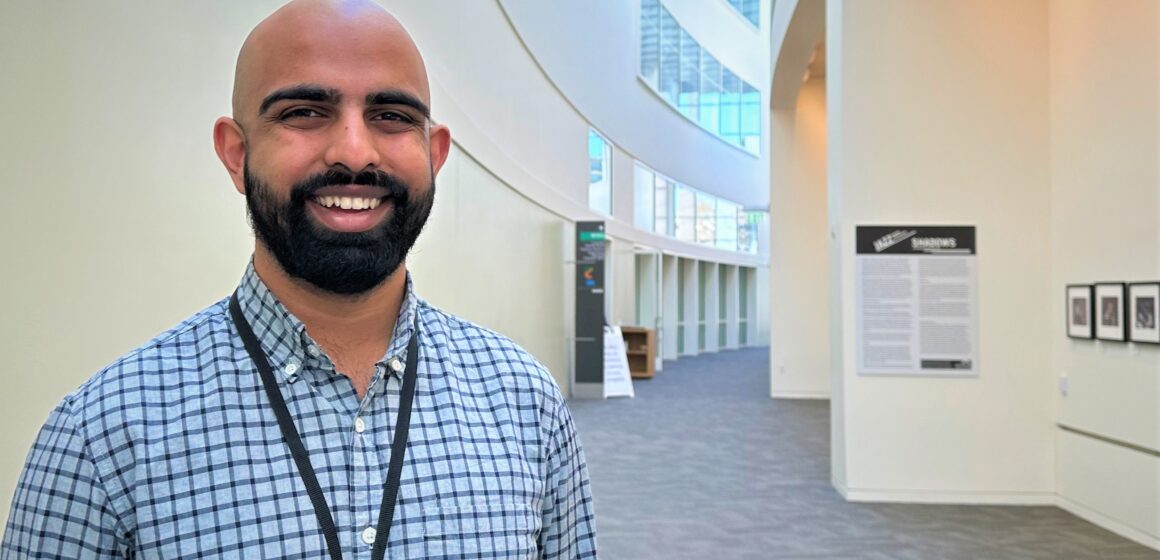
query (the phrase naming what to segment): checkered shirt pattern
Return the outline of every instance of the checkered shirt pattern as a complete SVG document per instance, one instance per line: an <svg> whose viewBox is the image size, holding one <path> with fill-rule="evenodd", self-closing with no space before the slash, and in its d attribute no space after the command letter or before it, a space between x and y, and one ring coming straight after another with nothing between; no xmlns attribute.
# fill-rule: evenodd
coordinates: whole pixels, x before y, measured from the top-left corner
<svg viewBox="0 0 1160 560"><path fill-rule="evenodd" d="M418 375L407 450L386 558L596 558L594 520L588 472L572 418L554 380L540 363L505 337L442 312L415 296L408 276L405 301L390 346L361 402L348 380L260 280L250 264L237 291L241 305L277 374L281 391L312 461L339 533L344 558L370 558L399 402L402 368L416 315L420 326ZM49 558L327 558L324 536L254 367L231 320L226 298L116 361L65 398L51 414L32 447L17 488L0 551L2 559Z"/></svg>

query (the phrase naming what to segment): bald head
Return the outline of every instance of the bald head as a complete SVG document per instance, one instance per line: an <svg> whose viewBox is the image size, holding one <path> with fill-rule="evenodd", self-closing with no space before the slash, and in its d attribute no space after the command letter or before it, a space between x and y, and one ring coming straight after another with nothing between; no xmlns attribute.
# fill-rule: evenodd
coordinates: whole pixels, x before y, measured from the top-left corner
<svg viewBox="0 0 1160 560"><path fill-rule="evenodd" d="M422 57L410 36L399 21L381 7L369 0L293 0L269 16L253 29L240 50L236 67L232 102L234 119L243 125L258 116L265 96L278 89L299 84L317 84L342 78L342 72L366 70L360 63L371 58L388 62L389 74L382 79L429 105L430 97L428 80ZM318 69L330 69L320 73Z"/></svg>

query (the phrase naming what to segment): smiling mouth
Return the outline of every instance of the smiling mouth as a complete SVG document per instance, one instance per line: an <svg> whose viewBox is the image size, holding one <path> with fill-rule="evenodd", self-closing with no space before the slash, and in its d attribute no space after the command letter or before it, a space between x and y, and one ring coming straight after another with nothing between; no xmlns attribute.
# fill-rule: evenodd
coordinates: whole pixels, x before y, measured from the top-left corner
<svg viewBox="0 0 1160 560"><path fill-rule="evenodd" d="M338 196L315 196L311 199L324 208L332 209L353 210L371 210L377 208L387 197L376 198L364 197Z"/></svg>

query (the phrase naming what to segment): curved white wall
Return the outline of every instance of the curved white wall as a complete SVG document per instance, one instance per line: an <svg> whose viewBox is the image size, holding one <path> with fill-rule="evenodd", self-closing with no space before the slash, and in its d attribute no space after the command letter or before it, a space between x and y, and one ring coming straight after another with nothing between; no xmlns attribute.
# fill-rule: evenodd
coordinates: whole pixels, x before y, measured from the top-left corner
<svg viewBox="0 0 1160 560"><path fill-rule="evenodd" d="M594 103L594 114L615 110L616 103L632 103L631 92L618 89L619 74L602 71L592 74L574 68L560 73L576 81L557 83L540 62L585 47L580 24L559 31L560 38L538 46L516 31L550 29L548 21L514 27L498 0L464 1L451 11L440 3L387 0L383 2L403 21L423 52L431 75L434 118L451 125L452 135L463 148L515 190L565 219L603 219L587 209L588 154L587 141L589 121L613 143L614 220L608 222L608 231L615 237L677 255L749 266L760 266L765 258L709 248L638 230L632 224L632 158L653 163L624 145L611 120L604 122L580 110L586 79L622 95ZM720 141L668 107L658 98L652 95L640 111L650 108L667 113L660 123L626 114L634 134L688 174L709 174L710 186L687 180L688 185L710 193L713 185L767 185L768 164ZM632 39L620 38L631 51L617 55L628 63L627 86L641 93L648 88L635 79L637 16L612 7L630 3L567 3L556 8L566 15L578 5L596 4L607 35L632 32ZM701 150L743 158L757 178L718 180ZM768 200L767 188L760 186L758 196ZM735 165L730 170L743 170L745 166ZM663 167L653 167L667 174Z"/></svg>
<svg viewBox="0 0 1160 560"><path fill-rule="evenodd" d="M544 2L540 0L498 0L533 57L581 114L620 148L658 171L695 188L752 207L768 206L768 140L757 157L717 138L676 111L639 80L640 0L605 2ZM768 99L769 68L768 23L759 32L738 16L724 0L661 0L677 21L709 52L723 64L762 92L763 100ZM763 139L768 139L767 127L763 108ZM631 222L630 214L616 216Z"/></svg>

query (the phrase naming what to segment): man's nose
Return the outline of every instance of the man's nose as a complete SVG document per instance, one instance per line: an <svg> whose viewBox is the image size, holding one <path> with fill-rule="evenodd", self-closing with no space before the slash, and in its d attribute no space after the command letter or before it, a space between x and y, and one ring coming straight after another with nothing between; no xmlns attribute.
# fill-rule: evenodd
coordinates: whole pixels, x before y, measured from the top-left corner
<svg viewBox="0 0 1160 560"><path fill-rule="evenodd" d="M325 154L325 163L330 167L341 164L356 172L371 168L381 168L381 159L374 142L373 132L360 115L351 115L340 120L333 129L332 136Z"/></svg>

